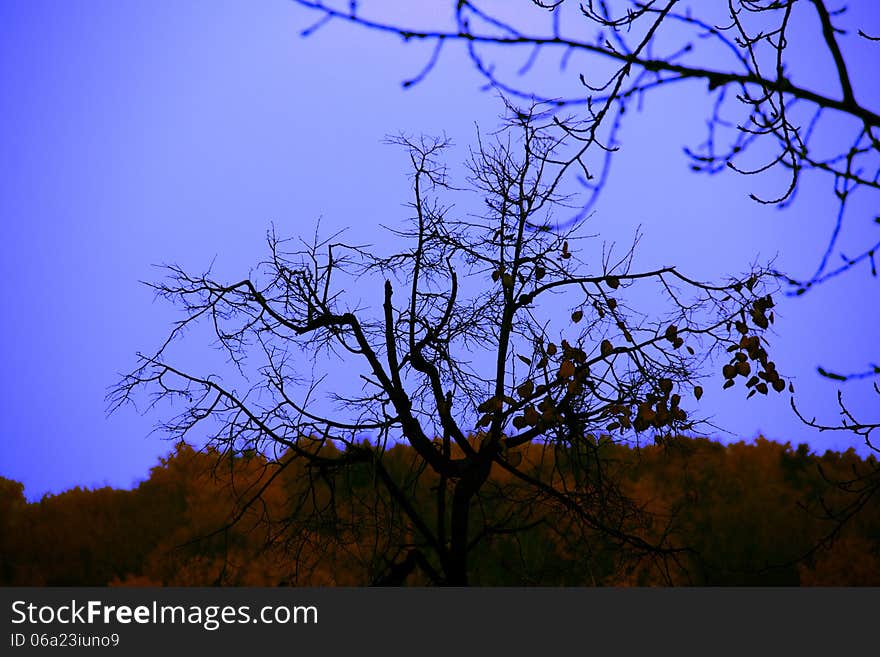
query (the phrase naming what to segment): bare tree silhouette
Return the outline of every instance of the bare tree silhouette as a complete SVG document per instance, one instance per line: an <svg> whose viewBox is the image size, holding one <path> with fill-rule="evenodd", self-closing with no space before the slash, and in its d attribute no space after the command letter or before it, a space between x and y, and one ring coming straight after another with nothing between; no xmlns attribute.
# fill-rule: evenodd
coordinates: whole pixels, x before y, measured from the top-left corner
<svg viewBox="0 0 880 657"><path fill-rule="evenodd" d="M717 285L693 280L672 266L643 271L634 267L634 246L619 254L604 246L591 267L582 259L583 221L561 226L554 219L580 206L571 181L583 153L570 136L584 127L551 113L511 108L501 131L480 139L469 157L467 185L459 189L448 179L441 159L446 140L400 137L390 140L408 150L412 166L412 217L398 233L401 250L378 256L368 246L347 244L338 235L295 244L269 233L270 256L245 279L226 283L173 266L155 291L185 311L162 346L119 382L111 395L112 408L150 394L152 403L183 402L184 410L163 424L167 432L181 441L203 427L219 455L259 452L269 459L264 477L241 490L230 523L259 505L268 484L293 463L304 472L289 493L297 512L278 521L275 537L289 546L294 574L309 566L300 559L320 541L367 561L375 583L395 584L410 581L458 585L469 583L471 557L495 537L512 535L538 523L551 523L582 551L598 536L634 558L654 560L661 569L688 550L665 537L662 517L645 522L645 512L620 492L621 471L603 458L603 446L622 440L656 440L691 429L698 420L686 408L704 394L698 380L720 357L727 389L740 379L750 394L766 394L786 388L761 336L773 321L772 274L766 267ZM228 372L196 373L175 363L169 346L202 322L229 358ZM481 213L454 211L444 198L477 192ZM648 314L638 306L645 298L665 300L665 312ZM413 447L405 464L393 446L400 441Z"/></svg>

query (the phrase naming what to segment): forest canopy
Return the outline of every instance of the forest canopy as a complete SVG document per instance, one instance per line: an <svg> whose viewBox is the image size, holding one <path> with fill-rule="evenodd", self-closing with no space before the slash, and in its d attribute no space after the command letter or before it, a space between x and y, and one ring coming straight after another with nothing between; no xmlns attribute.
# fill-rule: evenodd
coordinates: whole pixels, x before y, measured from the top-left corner
<svg viewBox="0 0 880 657"><path fill-rule="evenodd" d="M876 465L873 458L863 459L853 451L812 454L806 445L795 447L766 440L725 445L705 439L679 438L665 444L633 449L597 437L609 461L626 473L625 490L647 515L632 516L640 526L627 528L649 539L665 531L673 544L691 548L675 568L663 569L655 559L615 549L599 531L573 543L562 525L547 517L521 533L492 535L473 556L472 582L481 585L775 585L880 585L880 559L876 539L880 530L880 506L871 503L842 528L823 516L823 504L840 504L851 497L835 483ZM370 479L353 477L332 493L340 497L336 509L348 509L349 517L333 525L313 526L314 542L287 541L279 522L305 510L295 508L292 492L307 475L295 466L273 481L260 509L249 508L236 524L229 524L240 495L263 470L262 456L236 456L234 462L180 443L134 490L77 488L27 504L21 483L0 478L0 585L90 585L156 586L255 585L366 585L396 557L394 541L384 544L363 540L361 508L352 502L373 489ZM389 468L405 471L415 457L412 447L398 445L389 456ZM488 514L505 514L504 506L483 509ZM513 485L499 474L492 485ZM302 551L295 559L287 550L294 547ZM333 494L326 488L317 488L318 495Z"/></svg>

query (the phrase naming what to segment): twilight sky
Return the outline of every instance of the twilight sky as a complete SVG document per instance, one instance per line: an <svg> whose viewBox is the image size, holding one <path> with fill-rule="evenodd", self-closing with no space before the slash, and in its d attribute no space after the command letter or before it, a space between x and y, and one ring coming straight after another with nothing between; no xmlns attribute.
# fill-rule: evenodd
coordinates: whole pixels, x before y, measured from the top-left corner
<svg viewBox="0 0 880 657"><path fill-rule="evenodd" d="M150 351L160 344L177 313L138 281L156 279L155 264L174 263L201 272L216 258L215 272L240 279L265 253L265 233L273 222L281 235L311 234L319 217L325 230L349 226L351 241L372 242L379 251L393 239L378 227L405 220L409 189L406 154L381 143L387 133L447 134L458 144L449 157L454 177L476 128L493 129L503 108L458 50L451 47L425 82L405 91L400 83L418 72L430 50L346 25L330 24L307 40L298 35L314 18L288 0L185 0L147 3L128 0L6 0L0 3L0 214L4 231L0 246L0 362L5 366L0 385L0 475L24 482L29 500L74 486L132 486L171 446L150 430L160 418L125 409L107 418L104 397L120 373L133 367L136 350ZM623 147L588 231L625 244L640 225L644 238L637 262L643 266L675 264L695 278L718 278L775 256L777 268L809 276L824 249L835 209L828 179L805 185L793 206L782 212L750 202L748 192L772 188L776 178L758 182L733 175L695 177L681 148L702 141L705 112L704 84L663 91L649 97L644 114L631 116L621 135ZM836 384L816 376L816 364L844 371L864 370L880 343L880 282L861 270L778 306L773 355L781 372L796 381L798 403L830 423L836 419ZM789 408L787 395L752 398L720 392L720 381L708 386L701 410L730 432L717 437L807 442L817 451L858 446L848 434L822 435L802 425ZM845 50L863 105L880 108L880 44ZM877 241L876 195L856 195L843 247ZM791 42L803 65L802 79L826 86L831 63L814 56L812 25ZM880 34L880 10L872 0L853 0L851 23ZM880 405L867 384L847 384L845 391L854 408L876 419ZM406 19L424 23L433 11L448 11L449 2L394 3L383 7L407 8ZM194 365L214 363L195 340L186 356ZM547 72L570 87L552 65Z"/></svg>

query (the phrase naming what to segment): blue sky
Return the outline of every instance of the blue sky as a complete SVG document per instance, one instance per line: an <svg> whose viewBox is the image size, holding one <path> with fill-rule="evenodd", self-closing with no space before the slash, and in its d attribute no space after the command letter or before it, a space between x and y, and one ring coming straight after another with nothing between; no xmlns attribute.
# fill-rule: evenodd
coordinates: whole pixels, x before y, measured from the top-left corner
<svg viewBox="0 0 880 657"><path fill-rule="evenodd" d="M5 0L0 6L0 117L0 206L4 236L0 243L0 361L5 365L0 387L0 475L24 482L29 499L77 485L132 486L171 446L150 429L161 418L125 409L107 418L104 396L121 372L132 368L135 352L158 346L177 314L139 282L157 278L156 264L174 262L201 272L216 258L216 272L239 278L265 254L265 233L273 222L281 235L311 234L319 217L327 231L349 226L352 241L391 244L378 225L403 221L409 193L405 153L382 144L383 136L401 132L449 135L459 147L449 155L452 166L463 160L477 124L493 129L503 108L457 50L450 49L425 82L405 91L400 83L419 71L429 49L335 23L306 40L297 35L312 19L288 0L143 2L120 0ZM632 116L622 132L623 149L589 228L606 239L627 242L639 225L644 235L640 264L676 264L696 277L717 278L775 256L778 268L809 275L825 246L835 206L825 179L806 185L795 205L783 212L751 203L747 193L779 180L757 182L732 175L694 177L680 149L703 138L704 87L664 91L649 98L643 115ZM794 378L800 404L833 422L837 385L815 376L818 363L844 371L862 369L876 353L880 329L877 280L860 271L779 306L775 355L780 370ZM709 388L702 409L737 437L809 443L815 450L844 449L855 442L847 435L821 435L802 426L782 396L748 400ZM880 107L879 48L855 51L851 60L864 105ZM880 227L866 220L878 198L855 197L851 245L876 240ZM807 73L821 82L831 62L811 58L810 38L795 42ZM876 417L879 404L866 385L845 388L855 408ZM862 7L868 33L880 33L880 11ZM196 343L186 356L195 366L210 362ZM414 22L431 18L412 9Z"/></svg>

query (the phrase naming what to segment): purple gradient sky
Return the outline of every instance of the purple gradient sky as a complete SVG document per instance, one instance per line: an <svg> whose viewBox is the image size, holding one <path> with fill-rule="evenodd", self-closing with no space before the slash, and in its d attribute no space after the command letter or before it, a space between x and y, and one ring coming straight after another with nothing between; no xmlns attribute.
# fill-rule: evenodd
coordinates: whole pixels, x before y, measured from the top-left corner
<svg viewBox="0 0 880 657"><path fill-rule="evenodd" d="M159 418L125 409L107 418L104 397L119 373L133 366L135 351L157 347L176 314L138 281L157 278L153 263L174 262L201 272L216 256L216 272L239 277L264 255L265 233L272 221L283 235L311 234L319 216L327 230L350 225L352 241L389 242L377 225L403 220L409 192L405 154L380 143L386 133L447 133L458 145L449 164L463 161L475 124L492 129L502 108L458 51L449 51L426 82L405 92L400 83L420 70L427 49L334 23L306 41L297 35L312 19L288 0L141 2L123 0L4 0L0 5L0 145L0 212L4 233L0 245L0 362L5 366L0 389L0 475L24 482L29 500L76 485L130 487L171 447L150 430ZM639 225L645 235L640 264L676 264L695 277L716 278L776 255L778 268L811 274L826 243L834 207L826 179L804 187L796 203L784 213L755 205L746 194L765 185L730 175L708 178L691 175L680 147L702 141L704 86L661 91L649 99L645 114L631 117L622 134L624 147L589 230L626 243ZM774 359L796 383L799 403L833 422L837 385L814 374L817 363L843 370L862 370L880 342L880 282L861 271L779 306ZM720 385L708 387L702 409L737 437L809 443L815 450L842 449L856 443L847 435L821 435L804 427L790 411L786 395L745 401L742 394L720 394ZM847 51L864 104L880 107L880 46ZM852 223L844 245L877 240L876 196L854 196ZM793 40L808 73L821 81L831 62L811 58L811 36ZM880 33L880 8L868 0L854 0L854 12L869 33ZM855 408L876 417L879 404L866 385L852 385L846 388Z"/></svg>

